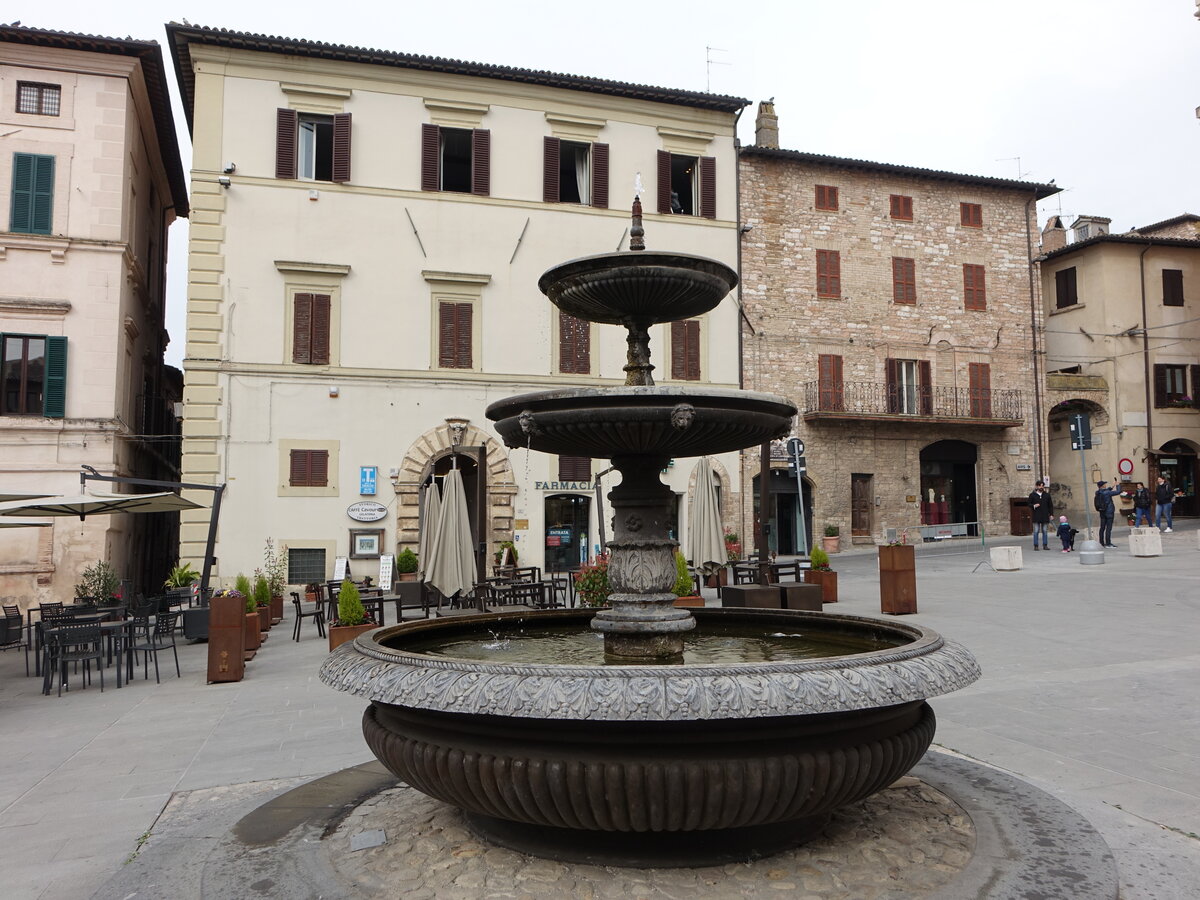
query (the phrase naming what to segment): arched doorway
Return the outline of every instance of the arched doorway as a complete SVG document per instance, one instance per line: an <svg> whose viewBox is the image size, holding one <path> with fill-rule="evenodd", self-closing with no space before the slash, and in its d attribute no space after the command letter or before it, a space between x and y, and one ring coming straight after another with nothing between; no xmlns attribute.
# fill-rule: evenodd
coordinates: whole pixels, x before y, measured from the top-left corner
<svg viewBox="0 0 1200 900"><path fill-rule="evenodd" d="M1151 469L1152 480L1161 474L1174 488L1183 491L1183 496L1175 499L1173 509L1173 516L1195 516L1197 512L1196 481L1197 477L1197 448L1189 441L1177 439L1166 442L1153 458Z"/></svg>
<svg viewBox="0 0 1200 900"><path fill-rule="evenodd" d="M931 525L966 523L963 534L977 535L979 522L976 482L976 468L978 453L976 445L964 441L944 440L929 445L920 451L921 497L923 514L941 521L922 522Z"/></svg>
<svg viewBox="0 0 1200 900"><path fill-rule="evenodd" d="M480 558L480 542L479 537L483 530L480 518L480 492L478 463L472 456L447 450L443 455L435 457L431 460L427 468L427 472L420 485L420 527L425 528L424 516L426 493L435 482L442 497L444 497L445 478L452 468L458 468L462 479L476 562L477 573L482 577L486 575L486 560Z"/></svg>
<svg viewBox="0 0 1200 900"><path fill-rule="evenodd" d="M590 542L589 526L592 498L583 494L553 494L545 497L544 504L545 539L545 570L549 572L577 570L587 559Z"/></svg>
<svg viewBox="0 0 1200 900"><path fill-rule="evenodd" d="M815 541L812 528L812 485L807 479L803 479L803 504L801 504L797 480L786 468L771 469L768 484L770 496L768 548L775 554L807 556L809 549ZM759 521L760 485L760 474L753 475L753 497L755 522ZM751 536L743 536L743 547L753 546L753 539L745 540ZM803 505L803 523L799 516Z"/></svg>

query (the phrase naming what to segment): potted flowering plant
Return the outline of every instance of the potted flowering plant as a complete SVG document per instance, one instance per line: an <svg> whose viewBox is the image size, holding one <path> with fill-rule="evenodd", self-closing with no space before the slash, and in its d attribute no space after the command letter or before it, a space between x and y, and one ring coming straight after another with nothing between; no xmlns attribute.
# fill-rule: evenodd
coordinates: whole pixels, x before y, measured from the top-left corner
<svg viewBox="0 0 1200 900"><path fill-rule="evenodd" d="M287 573L287 547L283 545L277 553L272 538L267 538L264 553L263 573L267 581L269 597L270 619L270 624L279 624L283 618L283 604Z"/></svg>
<svg viewBox="0 0 1200 900"><path fill-rule="evenodd" d="M608 605L608 598L611 592L608 576L608 557L604 554L598 555L593 563L584 564L575 575L577 597L581 606L600 607Z"/></svg>
<svg viewBox="0 0 1200 900"><path fill-rule="evenodd" d="M825 527L822 539L822 549L827 553L837 553L840 549L840 527L829 522Z"/></svg>
<svg viewBox="0 0 1200 900"><path fill-rule="evenodd" d="M810 551L810 568L804 571L804 579L805 583L820 585L822 590L822 603L833 603L838 602L837 573L831 568L828 554L815 544Z"/></svg>

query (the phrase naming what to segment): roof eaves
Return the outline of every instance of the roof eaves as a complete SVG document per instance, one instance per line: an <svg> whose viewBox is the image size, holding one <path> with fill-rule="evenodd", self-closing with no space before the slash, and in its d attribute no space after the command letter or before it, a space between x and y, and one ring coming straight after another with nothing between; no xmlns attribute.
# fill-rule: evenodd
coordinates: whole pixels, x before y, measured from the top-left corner
<svg viewBox="0 0 1200 900"><path fill-rule="evenodd" d="M1133 245L1175 247L1200 250L1200 239L1166 238L1137 234L1103 234L1072 243L1044 255L1043 261L1060 258L1090 247L1101 244L1128 244Z"/></svg>
<svg viewBox="0 0 1200 900"><path fill-rule="evenodd" d="M798 151L749 145L741 148L740 155L761 157L832 168L846 168L869 172L881 173L989 187L1026 193L1033 191L1039 200L1063 190L1055 185L957 173L939 170L857 159L837 157Z"/></svg>

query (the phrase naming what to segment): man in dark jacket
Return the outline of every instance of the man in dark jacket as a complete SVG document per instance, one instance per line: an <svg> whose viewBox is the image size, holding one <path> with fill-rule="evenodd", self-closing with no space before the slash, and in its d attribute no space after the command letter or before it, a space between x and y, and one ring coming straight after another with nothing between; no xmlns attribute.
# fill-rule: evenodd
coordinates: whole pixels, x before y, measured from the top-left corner
<svg viewBox="0 0 1200 900"><path fill-rule="evenodd" d="M1039 480L1036 484L1034 491L1030 493L1028 500L1033 526L1033 549L1036 551L1040 549L1048 549L1048 539L1047 528L1053 513L1053 504L1049 494L1045 489L1044 482ZM1041 537L1041 546L1039 549L1038 540L1039 533Z"/></svg>
<svg viewBox="0 0 1200 900"><path fill-rule="evenodd" d="M1150 492L1142 482L1137 482L1134 494L1135 520L1135 527L1140 527L1144 524L1149 527L1151 520L1151 516L1150 509L1152 501Z"/></svg>
<svg viewBox="0 0 1200 900"><path fill-rule="evenodd" d="M1165 533L1171 533L1173 529L1173 523L1172 510L1174 498L1174 492L1165 478L1160 475L1157 479L1155 491L1155 498L1157 505L1157 526ZM1162 528L1164 513L1166 518L1166 529Z"/></svg>
<svg viewBox="0 0 1200 900"><path fill-rule="evenodd" d="M1102 547L1115 549L1116 545L1111 542L1111 535L1115 514L1115 506L1112 497L1124 495L1119 487L1106 488L1108 482L1100 479L1097 483L1097 489L1094 503L1100 515L1099 542Z"/></svg>

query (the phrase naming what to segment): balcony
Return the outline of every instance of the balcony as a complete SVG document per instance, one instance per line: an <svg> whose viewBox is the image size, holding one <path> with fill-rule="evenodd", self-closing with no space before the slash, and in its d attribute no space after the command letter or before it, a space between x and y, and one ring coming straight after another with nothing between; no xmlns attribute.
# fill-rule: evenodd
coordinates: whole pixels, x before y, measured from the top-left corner
<svg viewBox="0 0 1200 900"><path fill-rule="evenodd" d="M1023 423L1023 398L1020 390L999 390L956 387L914 387L906 389L884 383L850 382L834 385L810 382L803 385L803 417L805 421L869 421L897 423L973 425L1002 428L1016 427Z"/></svg>

